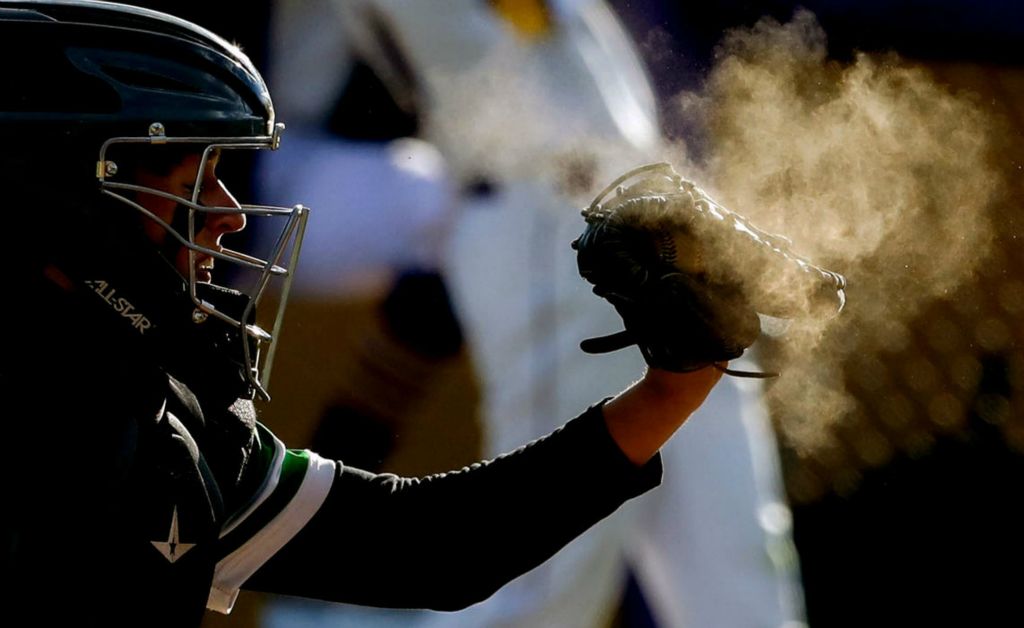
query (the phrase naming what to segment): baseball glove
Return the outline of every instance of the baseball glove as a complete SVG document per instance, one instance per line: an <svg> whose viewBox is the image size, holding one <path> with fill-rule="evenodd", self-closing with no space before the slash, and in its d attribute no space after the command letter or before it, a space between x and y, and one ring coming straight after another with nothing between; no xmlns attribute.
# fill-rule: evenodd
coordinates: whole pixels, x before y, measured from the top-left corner
<svg viewBox="0 0 1024 628"><path fill-rule="evenodd" d="M712 365L734 376L767 377L775 374L732 371L723 364L740 356L761 335L761 315L785 319L809 316L834 316L845 304L845 279L840 274L823 269L792 252L789 239L761 231L741 216L715 203L699 187L679 176L667 162L636 168L615 180L582 212L587 224L581 236L573 242L580 274L593 285L593 292L611 302L624 321L625 331L583 341L580 348L589 353L604 353L636 344L651 367L682 372L697 370Z"/></svg>

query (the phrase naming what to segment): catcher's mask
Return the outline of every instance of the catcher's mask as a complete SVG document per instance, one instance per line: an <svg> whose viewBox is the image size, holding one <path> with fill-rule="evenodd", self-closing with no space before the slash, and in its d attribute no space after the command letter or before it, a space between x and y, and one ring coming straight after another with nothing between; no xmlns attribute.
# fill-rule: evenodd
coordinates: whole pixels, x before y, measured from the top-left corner
<svg viewBox="0 0 1024 628"><path fill-rule="evenodd" d="M199 325L216 318L240 335L238 362L251 386L265 399L273 353L309 210L299 204L291 208L251 205L212 207L201 204L203 176L212 154L278 148L284 126L277 123L267 86L248 58L235 46L199 26L159 12L124 5L86 0L26 0L0 3L0 58L26 60L4 63L0 78L5 86L0 98L0 140L10 140L8 146L44 146L54 153L91 151L91 161L83 161L70 178L77 181L90 176L101 192L160 225L172 240L189 252L188 293L193 304L192 321ZM127 146L126 154L177 146L201 156L190 198L139 185L124 174L137 164L118 162L118 151ZM206 216L227 213L272 220L276 236L271 249L253 254L225 248L203 246L195 240ZM236 266L231 288L245 296L243 308L232 307L230 313L202 296L210 291L197 288L196 256L208 256ZM180 204L170 225L145 207L144 195L166 198ZM257 322L255 308L273 285L278 304L271 318Z"/></svg>

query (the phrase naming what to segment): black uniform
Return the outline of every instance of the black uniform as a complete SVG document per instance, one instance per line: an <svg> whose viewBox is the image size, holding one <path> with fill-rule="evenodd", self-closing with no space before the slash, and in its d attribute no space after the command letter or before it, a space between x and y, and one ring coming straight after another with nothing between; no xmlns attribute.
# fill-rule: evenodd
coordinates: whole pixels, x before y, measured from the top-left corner
<svg viewBox="0 0 1024 628"><path fill-rule="evenodd" d="M536 565L629 498L658 484L660 459L638 470L625 458L607 432L598 406L547 437L498 459L450 473L417 479L371 474L305 451L288 451L256 418L249 392L215 325L192 325L184 281L162 257L122 229L101 230L85 223L45 236L51 244L9 287L3 327L11 333L0 372L0 391L9 402L4 426L10 442L4 473L4 612L48 624L60 618L76 625L196 625L206 607L229 611L239 587L368 605L456 609L481 600L510 579Z"/></svg>

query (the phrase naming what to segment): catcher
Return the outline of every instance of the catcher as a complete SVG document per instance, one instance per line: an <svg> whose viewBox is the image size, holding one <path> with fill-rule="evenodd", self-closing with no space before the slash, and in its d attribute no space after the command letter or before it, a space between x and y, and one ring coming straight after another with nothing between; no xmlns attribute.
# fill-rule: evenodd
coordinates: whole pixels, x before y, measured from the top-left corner
<svg viewBox="0 0 1024 628"><path fill-rule="evenodd" d="M286 295L308 214L307 209L240 205L221 181L217 167L236 152L277 148L283 134L262 78L240 50L204 29L165 14L91 0L29 0L0 3L0 136L0 167L13 257L20 265L7 287L12 300L3 311L4 329L17 330L0 371L0 389L12 409L5 427L10 444L3 480L3 606L10 617L37 617L62 625L198 625L205 608L229 613L240 588L365 605L453 610L474 603L541 562L592 524L661 481L659 448L702 402L722 373L701 364L719 364L754 338L751 330L734 337L732 318L721 329L713 319L727 308L696 309L706 324L686 334L662 312L663 330L647 326L663 284L673 286L665 303L678 307L683 291L663 276L663 258L649 259L646 241L607 237L630 234L628 225L603 230L594 221L578 245L589 277L616 306L653 366L636 384L613 399L595 405L551 434L502 457L454 472L417 479L367 473L309 451L289 450L259 422L252 399L266 395L266 374L281 314L262 320L255 307L273 283ZM280 235L271 251L244 253L225 245L250 219L279 223ZM686 339L710 347L701 334L720 328L728 350L691 352ZM213 282L232 275L249 276L230 287ZM703 295L717 298L710 282Z"/></svg>

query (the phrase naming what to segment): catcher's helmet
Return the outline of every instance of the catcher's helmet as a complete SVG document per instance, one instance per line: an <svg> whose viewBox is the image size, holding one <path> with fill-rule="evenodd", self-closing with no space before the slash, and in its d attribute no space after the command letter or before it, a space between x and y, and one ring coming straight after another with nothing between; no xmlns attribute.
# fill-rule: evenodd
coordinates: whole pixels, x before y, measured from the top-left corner
<svg viewBox="0 0 1024 628"><path fill-rule="evenodd" d="M200 201L203 172L214 151L277 148L284 125L277 124L269 92L250 60L235 46L199 26L159 12L118 4L86 0L0 0L0 161L5 187L18 187L17 172L22 171L37 183L49 177L82 197L115 199L161 225L176 243L189 250L191 272L181 283L192 304L189 318L199 324L218 320L237 332L238 361L249 384L266 396L264 379L307 216L305 207L282 208L262 206L206 207ZM281 232L272 250L262 257L199 245L195 237L206 214L227 212L278 219ZM140 187L123 175L133 169L130 160L162 152L202 156L191 198L175 197L164 191ZM221 259L252 271L241 307L224 308L206 295L217 293L196 281L196 254ZM282 280L282 296L268 333L255 323L254 307L274 279ZM157 195L181 203L172 225L162 221L137 200L143 195ZM259 356L260 345L267 346L262 362ZM119 155L129 156L127 162L118 163Z"/></svg>

